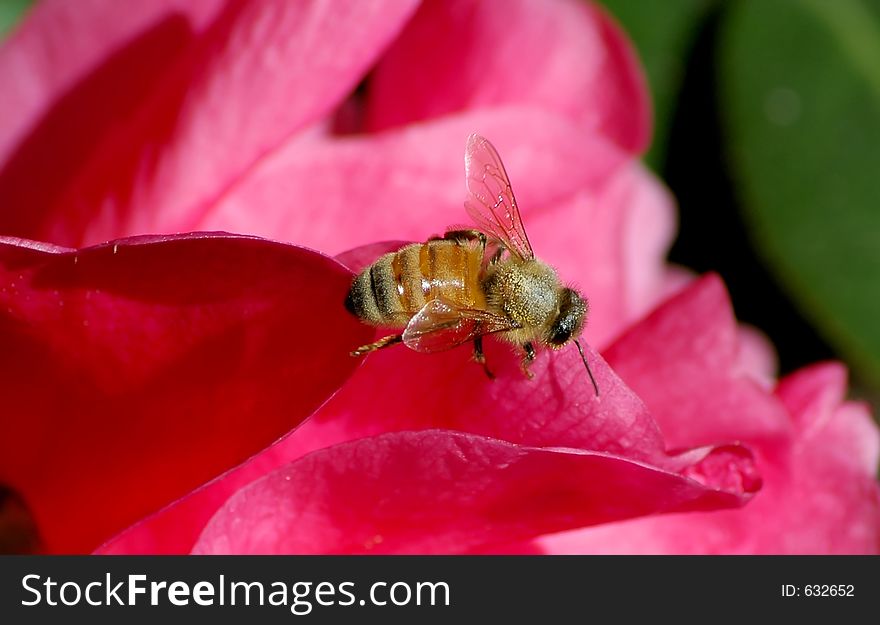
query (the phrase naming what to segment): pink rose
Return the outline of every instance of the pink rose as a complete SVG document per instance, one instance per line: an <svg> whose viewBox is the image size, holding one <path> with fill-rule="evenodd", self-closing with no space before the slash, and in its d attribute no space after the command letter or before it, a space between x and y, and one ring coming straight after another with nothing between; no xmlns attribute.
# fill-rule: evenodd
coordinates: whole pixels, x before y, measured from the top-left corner
<svg viewBox="0 0 880 625"><path fill-rule="evenodd" d="M876 430L862 407L837 407L843 389L806 373L770 392L767 348L738 331L718 279L703 278L638 321L687 279L661 261L674 230L673 203L635 158L649 140L649 106L631 46L600 9L577 2L514 2L501 15L490 2L231 3L150 2L130 6L93 1L41 3L0 51L0 70L11 88L0 103L7 120L0 134L0 267L0 340L4 412L0 418L0 482L20 499L48 551L153 552L458 552L498 550L877 551ZM383 239L420 240L464 219L461 154L466 135L476 130L493 139L504 157L536 252L589 295L593 309L585 338L606 356L587 350L603 395L597 400L574 350L539 355L534 383L521 379L515 357L499 344L486 347L499 379L489 383L463 349L429 357L398 348L371 356L360 368L346 353L373 335L340 307L352 274L341 264L307 249L244 236L188 235L124 239L136 234L221 229L284 240L332 254ZM780 535L807 537L792 544L759 539L752 508L792 485L812 494L810 518L779 513ZM858 450L840 456L826 447L804 443L807 419ZM658 522L655 542L634 546L626 528ZM683 546L672 531L693 519L701 538ZM339 257L353 269L378 253L375 246ZM367 89L352 94L369 70ZM855 528L844 540L841 522Z"/></svg>

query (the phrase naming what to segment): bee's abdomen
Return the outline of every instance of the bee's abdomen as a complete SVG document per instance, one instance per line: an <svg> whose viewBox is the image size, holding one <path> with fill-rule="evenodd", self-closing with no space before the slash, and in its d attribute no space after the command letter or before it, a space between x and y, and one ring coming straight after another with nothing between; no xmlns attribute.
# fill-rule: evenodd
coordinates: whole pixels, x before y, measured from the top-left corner
<svg viewBox="0 0 880 625"><path fill-rule="evenodd" d="M393 325L394 312L400 312L399 296L389 266L394 254L390 254L382 257L356 277L348 294L345 304L347 309L361 319L377 325Z"/></svg>
<svg viewBox="0 0 880 625"><path fill-rule="evenodd" d="M481 249L453 241L440 240L409 245L393 253L384 255L355 279L344 304L348 310L365 321L377 325L402 326L430 300L440 297L470 307L485 305L485 299L480 287L479 276L482 259Z"/></svg>

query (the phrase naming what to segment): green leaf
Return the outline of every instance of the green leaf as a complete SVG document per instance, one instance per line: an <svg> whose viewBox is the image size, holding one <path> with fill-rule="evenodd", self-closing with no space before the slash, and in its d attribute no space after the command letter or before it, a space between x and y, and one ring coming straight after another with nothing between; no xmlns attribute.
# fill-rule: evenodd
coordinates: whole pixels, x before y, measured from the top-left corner
<svg viewBox="0 0 880 625"><path fill-rule="evenodd" d="M30 5L32 0L0 0L0 39L4 38L10 30L18 21L25 10Z"/></svg>
<svg viewBox="0 0 880 625"><path fill-rule="evenodd" d="M743 0L731 6L722 35L720 53L721 104L731 165L747 222L757 246L785 288L833 345L876 387L880 387L880 11L877 3L857 0Z"/></svg>
<svg viewBox="0 0 880 625"><path fill-rule="evenodd" d="M615 17L634 42L646 71L654 106L654 135L651 148L644 160L656 170L662 169L668 132L686 67L688 53L702 22L713 8L717 7L719 0L667 0L647 2L643 0L600 0L610 13Z"/></svg>

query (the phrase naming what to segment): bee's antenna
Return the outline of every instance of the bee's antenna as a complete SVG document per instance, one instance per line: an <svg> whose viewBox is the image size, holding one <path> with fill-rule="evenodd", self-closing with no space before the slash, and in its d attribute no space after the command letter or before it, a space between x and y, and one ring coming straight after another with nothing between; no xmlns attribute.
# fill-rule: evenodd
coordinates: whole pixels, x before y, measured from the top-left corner
<svg viewBox="0 0 880 625"><path fill-rule="evenodd" d="M589 376L594 387L596 396L599 397L599 391L598 386L589 366L588 362L585 356L583 349L578 340L575 340L575 343L581 356Z"/></svg>

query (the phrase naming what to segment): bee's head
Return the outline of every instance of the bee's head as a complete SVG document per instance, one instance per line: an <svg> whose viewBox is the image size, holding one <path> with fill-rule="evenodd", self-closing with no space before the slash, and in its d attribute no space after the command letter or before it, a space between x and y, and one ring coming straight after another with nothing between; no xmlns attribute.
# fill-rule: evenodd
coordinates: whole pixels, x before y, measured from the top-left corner
<svg viewBox="0 0 880 625"><path fill-rule="evenodd" d="M559 312L550 327L547 338L547 344L552 348L557 349L562 347L580 335L588 309L586 301L580 296L578 292L570 288L563 288L560 294Z"/></svg>

